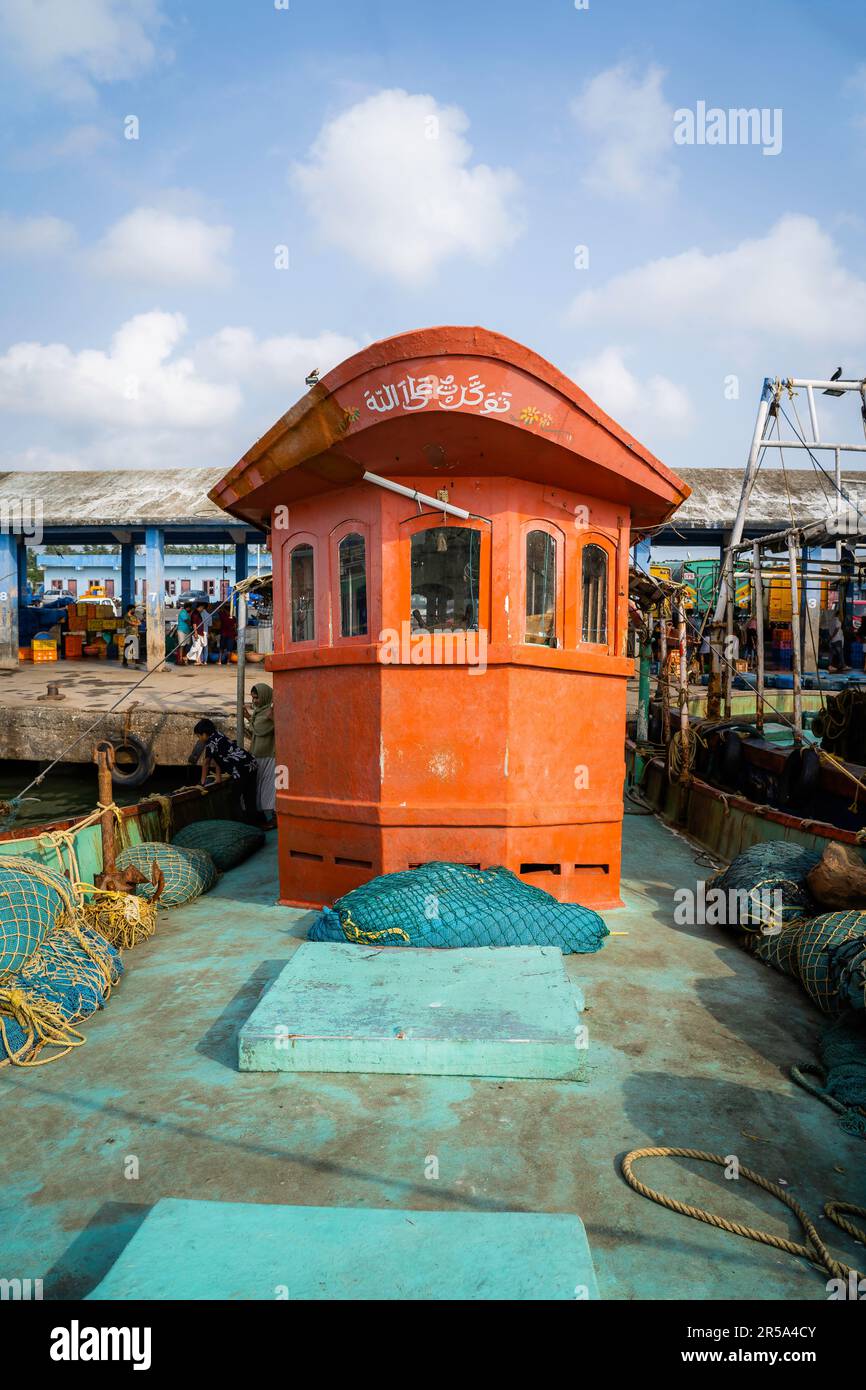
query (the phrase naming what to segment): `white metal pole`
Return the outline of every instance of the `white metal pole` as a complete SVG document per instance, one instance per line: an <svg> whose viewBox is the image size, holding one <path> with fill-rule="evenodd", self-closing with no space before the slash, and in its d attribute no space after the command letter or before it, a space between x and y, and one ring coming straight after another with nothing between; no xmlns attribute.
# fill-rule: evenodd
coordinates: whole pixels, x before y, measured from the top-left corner
<svg viewBox="0 0 866 1390"><path fill-rule="evenodd" d="M682 753L685 759L688 746L689 720L689 710L688 663L685 608L681 598L678 605L678 633L679 645L680 725ZM683 766L687 768L687 762Z"/></svg>
<svg viewBox="0 0 866 1390"><path fill-rule="evenodd" d="M819 429L813 389L810 383L806 389L814 444L820 442Z"/></svg>
<svg viewBox="0 0 866 1390"><path fill-rule="evenodd" d="M841 505L842 501L841 484L841 449L835 448L835 464L836 510L837 530L841 529L842 510ZM841 564L842 552L842 546L841 535L836 539L836 560Z"/></svg>
<svg viewBox="0 0 866 1390"><path fill-rule="evenodd" d="M733 640L734 630L734 576L733 553L729 548L726 558L725 574L727 598L726 605L726 642L724 674L724 704L725 718L730 719L732 712L733 655L735 649Z"/></svg>
<svg viewBox="0 0 866 1390"><path fill-rule="evenodd" d="M734 522L728 547L729 551L741 541L750 494L756 474L771 402L773 398L774 386L770 378L765 378L760 399L754 432L741 490L737 513ZM725 613L725 579L723 575L713 622L718 625L723 621Z"/></svg>
<svg viewBox="0 0 866 1390"><path fill-rule="evenodd" d="M800 644L799 590L797 571L797 554L796 533L792 531L788 536L788 546L791 594L792 655L793 677L794 735L796 744L802 743L802 710Z"/></svg>
<svg viewBox="0 0 866 1390"><path fill-rule="evenodd" d="M759 543L755 541L753 548L753 572L757 654L756 703L756 725L759 733L763 733L764 713L764 630L763 591L761 571L761 555Z"/></svg>
<svg viewBox="0 0 866 1390"><path fill-rule="evenodd" d="M244 714L245 692L245 649L246 635L247 601L246 593L242 592L237 595L237 637L236 641L237 653L236 718L237 725L236 742L240 748L244 748Z"/></svg>
<svg viewBox="0 0 866 1390"><path fill-rule="evenodd" d="M661 698L662 726L662 740L666 748L670 742L670 692L668 680L668 647L667 640L668 620L666 610L667 601L663 599L660 610L659 649L659 686Z"/></svg>
<svg viewBox="0 0 866 1390"><path fill-rule="evenodd" d="M470 519L471 513L466 510L417 491L376 474L365 471L362 479L378 486L430 507L440 512L466 520Z"/></svg>

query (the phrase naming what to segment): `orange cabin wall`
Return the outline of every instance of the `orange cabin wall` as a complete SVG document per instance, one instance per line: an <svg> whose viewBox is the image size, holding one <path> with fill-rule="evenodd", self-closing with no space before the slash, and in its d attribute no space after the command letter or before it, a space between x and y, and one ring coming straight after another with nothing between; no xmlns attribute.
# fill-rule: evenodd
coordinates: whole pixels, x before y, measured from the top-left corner
<svg viewBox="0 0 866 1390"><path fill-rule="evenodd" d="M419 515L416 503L362 482L273 512L275 651L269 661L275 692L281 902L320 906L370 878L434 858L505 866L564 900L605 907L618 906L627 679L633 664L626 658L629 515L621 504L513 478L413 478L413 486L432 495L445 484L451 502L488 519L491 524L446 519L446 525L477 525L482 533L479 620L489 634L484 671L467 666L453 636L441 638L441 664L412 664L410 649L398 661L381 659L388 632L398 639L410 616L410 540L418 526L443 524L441 513ZM534 523L557 537L557 649L533 645L523 641L525 538ZM337 543L351 529L366 537L368 635L341 637ZM608 643L602 647L581 642L581 548L590 541L604 547L609 557ZM313 545L315 560L315 641L290 643L290 553L303 540Z"/></svg>

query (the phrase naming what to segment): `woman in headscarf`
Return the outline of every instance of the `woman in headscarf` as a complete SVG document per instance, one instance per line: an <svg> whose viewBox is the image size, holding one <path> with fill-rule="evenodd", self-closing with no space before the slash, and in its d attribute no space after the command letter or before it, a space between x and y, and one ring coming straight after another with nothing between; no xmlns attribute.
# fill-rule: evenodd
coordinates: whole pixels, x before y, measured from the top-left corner
<svg viewBox="0 0 866 1390"><path fill-rule="evenodd" d="M271 686L265 683L258 683L251 688L251 708L245 707L246 725L250 738L250 751L258 763L257 808L264 819L265 828L273 828L276 823L275 816L275 742L273 692Z"/></svg>

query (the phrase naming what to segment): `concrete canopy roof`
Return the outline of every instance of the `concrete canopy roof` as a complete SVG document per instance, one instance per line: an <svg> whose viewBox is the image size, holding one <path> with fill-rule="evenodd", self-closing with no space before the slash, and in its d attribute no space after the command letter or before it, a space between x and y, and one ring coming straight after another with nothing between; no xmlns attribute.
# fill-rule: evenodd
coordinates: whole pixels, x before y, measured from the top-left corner
<svg viewBox="0 0 866 1390"><path fill-rule="evenodd" d="M798 469L762 466L753 485L746 518L746 535L773 531L790 526L792 514L796 525L802 525L833 514L837 497L832 466L823 461L824 474L812 467ZM709 542L718 543L723 533L731 528L738 508L744 469L683 469L683 476L693 490L670 522L662 528L665 540L676 544L678 532L688 533L694 541L697 533L705 534ZM866 471L842 470L841 487L853 506L866 516Z"/></svg>
<svg viewBox="0 0 866 1390"><path fill-rule="evenodd" d="M147 525L163 526L168 532L186 527L198 531L250 529L230 519L207 495L224 479L223 467L189 469L44 472L0 472L0 520L8 509L23 503L41 504L45 529L81 532L84 541L96 539L85 531L140 529ZM818 475L813 468L787 470L787 482L781 470L764 465L757 477L749 507L747 531L775 530L789 523L788 492L798 524L824 516L835 494L832 478ZM683 469L680 476L691 492L664 530L675 541L674 530L713 532L715 539L734 522L742 481L742 468L712 469ZM866 513L866 470L842 472L842 486L862 512Z"/></svg>
<svg viewBox="0 0 866 1390"><path fill-rule="evenodd" d="M209 495L229 512L255 524L265 524L275 507L356 483L367 470L405 481L443 476L506 476L523 478L622 503L639 524L658 524L671 515L689 491L682 481L592 401L577 385L533 351L505 336L480 327L442 326L397 335L373 344L347 359L320 381L258 440Z"/></svg>
<svg viewBox="0 0 866 1390"><path fill-rule="evenodd" d="M14 520L18 508L28 526L37 520L46 539L69 543L110 542L117 532L140 543L146 526L159 526L175 541L239 540L253 534L249 526L233 522L207 495L224 470L218 468L117 470L104 471L0 472L0 518Z"/></svg>

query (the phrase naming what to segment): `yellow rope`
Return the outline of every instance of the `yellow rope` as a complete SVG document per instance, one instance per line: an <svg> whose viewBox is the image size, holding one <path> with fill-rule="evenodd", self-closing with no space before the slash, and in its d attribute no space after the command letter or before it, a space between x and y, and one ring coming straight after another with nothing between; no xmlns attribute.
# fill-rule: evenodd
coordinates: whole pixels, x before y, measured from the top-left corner
<svg viewBox="0 0 866 1390"><path fill-rule="evenodd" d="M633 1173L633 1165L638 1159L654 1157L683 1157L713 1163L724 1168L729 1167L729 1160L722 1156L695 1149L666 1147L633 1149L622 1161L621 1170L626 1182L641 1195L671 1210L739 1236L765 1244L811 1261L833 1277L845 1280L852 1278L857 1285L862 1277L856 1269L834 1259L805 1210L784 1188L744 1166L739 1167L738 1176L756 1185L785 1204L797 1217L806 1236L806 1243L802 1244L722 1217L716 1214L670 1197L642 1183ZM824 1214L839 1227L860 1240L866 1240L866 1234L838 1215L842 1211L866 1217L866 1209L844 1203L829 1202L824 1204Z"/></svg>
<svg viewBox="0 0 866 1390"><path fill-rule="evenodd" d="M132 894L97 888L89 884L81 884L84 890L94 895L95 901L85 903L79 910L79 918L117 949L129 949L152 936L156 930L157 906L155 902Z"/></svg>
<svg viewBox="0 0 866 1390"><path fill-rule="evenodd" d="M384 937L392 935L401 936L407 943L410 937L404 930L397 927L388 928L377 931L366 931L359 927L352 919L351 913L348 909L340 920L347 940L363 943L373 943Z"/></svg>
<svg viewBox="0 0 866 1390"><path fill-rule="evenodd" d="M58 1007L45 1001L35 1002L19 989L0 989L0 1038L7 1056L1 1061L0 1065L36 1066L59 1060L75 1047L83 1045L85 1041L84 1035L63 1019ZM7 1036L4 1015L12 1017L24 1031L26 1037L20 1048L12 1050ZM45 1045L62 1049L43 1059L38 1056ZM33 1057L26 1056L34 1048Z"/></svg>

